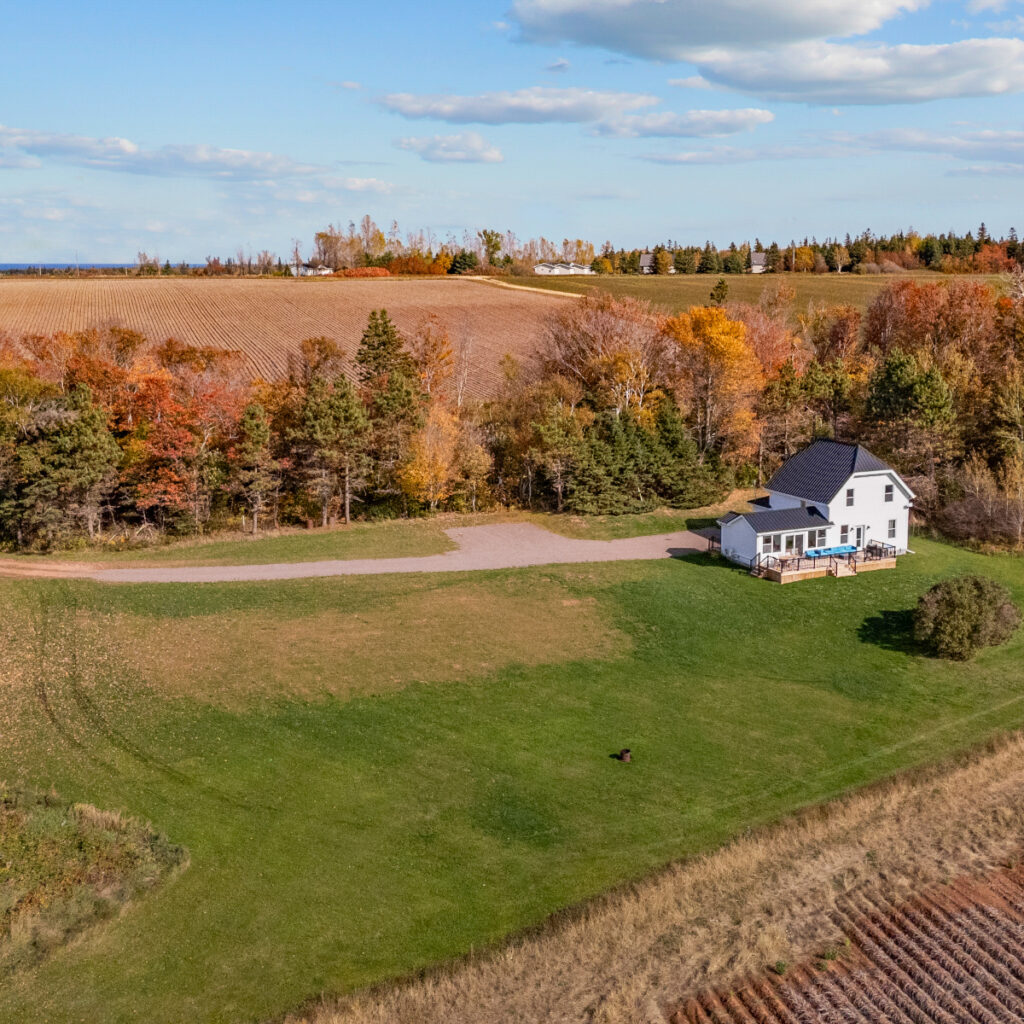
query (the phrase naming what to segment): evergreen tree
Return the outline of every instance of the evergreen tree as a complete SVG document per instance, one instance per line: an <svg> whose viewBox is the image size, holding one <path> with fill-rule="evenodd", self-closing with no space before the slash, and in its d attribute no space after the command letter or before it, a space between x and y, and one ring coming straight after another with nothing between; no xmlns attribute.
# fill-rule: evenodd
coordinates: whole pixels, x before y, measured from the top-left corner
<svg viewBox="0 0 1024 1024"><path fill-rule="evenodd" d="M327 526L330 504L341 488L345 523L350 523L352 490L362 476L369 422L364 408L349 381L343 375L332 383L315 376L307 388L298 412L296 425L288 435L299 473L307 489L316 497L321 509L321 526Z"/></svg>
<svg viewBox="0 0 1024 1024"><path fill-rule="evenodd" d="M263 405L257 402L250 402L244 409L238 430L238 439L230 454L231 477L229 485L234 492L242 497L252 517L252 534L258 533L260 517L271 502L279 482L280 463L273 457L271 445L271 427L269 418Z"/></svg>
<svg viewBox="0 0 1024 1024"><path fill-rule="evenodd" d="M114 488L121 452L107 426L105 413L93 403L90 389L80 385L69 395L40 405L20 427L5 475L8 479L0 503L0 519L8 536L22 544L33 542L49 547L70 534L76 524L83 526L91 538L99 532L102 501Z"/></svg>

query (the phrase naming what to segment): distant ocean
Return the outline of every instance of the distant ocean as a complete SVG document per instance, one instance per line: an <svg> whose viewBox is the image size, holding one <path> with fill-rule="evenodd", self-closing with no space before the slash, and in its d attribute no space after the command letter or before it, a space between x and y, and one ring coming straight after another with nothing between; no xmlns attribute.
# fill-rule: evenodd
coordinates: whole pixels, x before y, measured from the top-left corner
<svg viewBox="0 0 1024 1024"><path fill-rule="evenodd" d="M133 262L129 263L90 263L84 262L72 263L6 263L0 262L0 273L14 271L41 270L103 269L135 269L137 264ZM206 264L189 264L190 267L200 267Z"/></svg>

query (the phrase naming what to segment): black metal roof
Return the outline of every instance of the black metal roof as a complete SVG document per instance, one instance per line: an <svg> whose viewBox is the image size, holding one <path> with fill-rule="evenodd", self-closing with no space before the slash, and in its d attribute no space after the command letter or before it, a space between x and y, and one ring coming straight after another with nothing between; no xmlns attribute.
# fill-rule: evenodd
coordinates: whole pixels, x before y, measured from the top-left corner
<svg viewBox="0 0 1024 1024"><path fill-rule="evenodd" d="M723 525L737 518L744 518L757 534L771 533L792 530L807 530L834 525L822 515L816 507L777 509L741 515L731 513L719 521Z"/></svg>
<svg viewBox="0 0 1024 1024"><path fill-rule="evenodd" d="M829 504L849 478L855 473L892 470L891 468L860 445L824 439L819 439L787 460L767 483L767 489L810 501Z"/></svg>

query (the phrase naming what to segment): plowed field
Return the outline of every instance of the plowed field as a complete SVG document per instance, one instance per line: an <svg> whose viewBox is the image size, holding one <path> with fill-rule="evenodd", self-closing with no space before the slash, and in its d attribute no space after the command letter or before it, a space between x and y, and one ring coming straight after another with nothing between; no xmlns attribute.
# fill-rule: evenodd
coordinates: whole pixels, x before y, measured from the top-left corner
<svg viewBox="0 0 1024 1024"><path fill-rule="evenodd" d="M836 916L850 944L838 959L797 967L781 977L766 976L729 991L707 993L671 1014L671 1024L827 1024L842 1022L891 1022L895 1024L1008 1024L1024 1020L1024 872L1019 868L996 873L980 882L964 879L895 908L865 896L845 901Z"/></svg>
<svg viewBox="0 0 1024 1024"><path fill-rule="evenodd" d="M501 288L480 281L450 279L300 280L112 279L36 280L19 278L0 281L0 331L15 336L118 325L140 331L155 342L171 337L190 345L220 347L244 352L254 375L271 378L286 370L288 356L302 339L322 335L337 340L351 361L370 311L385 307L401 331L412 333L427 314L435 313L446 323L457 349L464 349L469 368L467 391L480 397L494 391L501 359L507 352L522 358L533 349L542 319L566 299L533 292Z"/></svg>

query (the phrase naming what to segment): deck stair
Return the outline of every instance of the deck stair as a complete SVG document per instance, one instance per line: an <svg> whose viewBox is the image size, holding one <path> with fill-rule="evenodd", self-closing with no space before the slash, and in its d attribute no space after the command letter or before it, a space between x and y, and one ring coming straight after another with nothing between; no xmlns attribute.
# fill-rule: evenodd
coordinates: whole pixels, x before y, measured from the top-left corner
<svg viewBox="0 0 1024 1024"><path fill-rule="evenodd" d="M851 562L836 560L829 569L829 575L839 578L849 577L857 575L857 570L855 564Z"/></svg>

